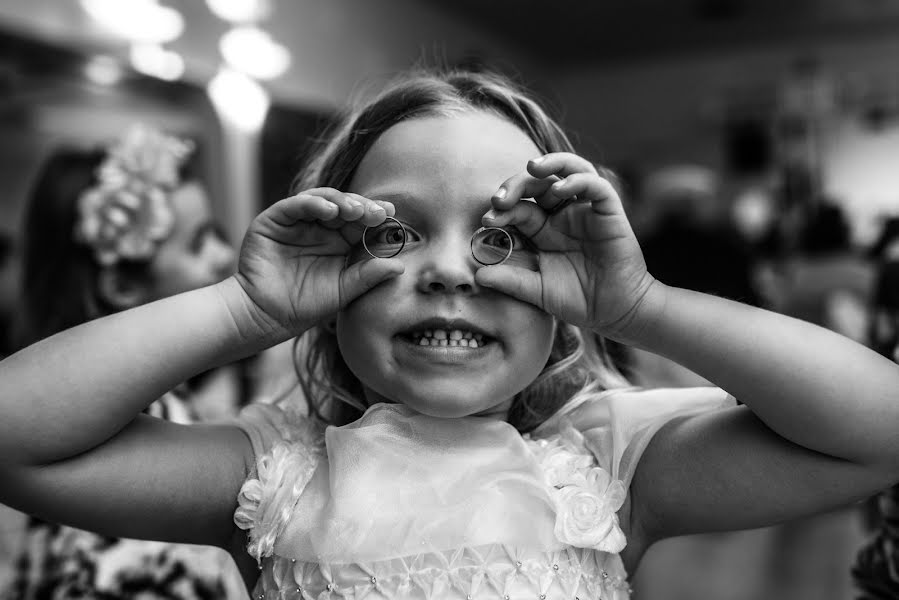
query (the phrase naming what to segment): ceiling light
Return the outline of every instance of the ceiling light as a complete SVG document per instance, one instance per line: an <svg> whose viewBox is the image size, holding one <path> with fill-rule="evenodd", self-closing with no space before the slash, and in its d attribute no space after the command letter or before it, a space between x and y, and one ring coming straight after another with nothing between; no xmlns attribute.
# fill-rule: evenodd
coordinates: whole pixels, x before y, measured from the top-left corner
<svg viewBox="0 0 899 600"><path fill-rule="evenodd" d="M168 50L157 44L133 44L130 51L130 61L133 68L143 74L169 81L178 80L184 73L184 61L178 53Z"/></svg>
<svg viewBox="0 0 899 600"><path fill-rule="evenodd" d="M82 7L99 24L116 35L135 42L152 43L166 43L178 38L184 30L184 20L180 12L172 8L161 6L154 0L81 0Z"/></svg>
<svg viewBox="0 0 899 600"><path fill-rule="evenodd" d="M209 83L207 89L208 94L219 115L225 120L243 130L248 131L258 131L264 122L269 106L269 98L267 93L258 82L244 74L224 67Z"/></svg>
<svg viewBox="0 0 899 600"><path fill-rule="evenodd" d="M267 0L205 0L211 12L221 19L234 23L241 24L256 22L266 19L269 15L271 11L271 3Z"/></svg>
<svg viewBox="0 0 899 600"><path fill-rule="evenodd" d="M285 47L273 40L267 32L259 28L248 26L232 28L222 36L219 46L222 54L227 63L233 68L258 79L271 79L282 75L290 65L291 59L290 53Z"/></svg>

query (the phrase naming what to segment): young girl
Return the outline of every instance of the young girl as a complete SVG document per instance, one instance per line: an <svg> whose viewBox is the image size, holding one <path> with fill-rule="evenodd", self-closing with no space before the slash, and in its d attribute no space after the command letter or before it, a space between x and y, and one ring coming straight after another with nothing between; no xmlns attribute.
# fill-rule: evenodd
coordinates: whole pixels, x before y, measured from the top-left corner
<svg viewBox="0 0 899 600"><path fill-rule="evenodd" d="M235 252L217 232L204 186L189 173L191 144L145 126L136 126L104 150L59 149L42 166L26 208L23 245L24 275L18 325L19 342L24 346L81 323L153 300L219 282L233 272ZM33 518L27 522L21 553L14 565L13 580L2 596L19 600L82 598L240 598L246 595L226 553L210 548L111 538ZM196 380L163 394L145 409L151 415L183 423L197 420L197 401L206 385L234 387L233 371L205 376L202 387ZM217 402L229 402L220 392Z"/></svg>
<svg viewBox="0 0 899 600"><path fill-rule="evenodd" d="M256 598L519 598L531 600L628 597L628 576L654 541L691 532L753 527L853 502L899 478L899 372L890 362L860 345L816 326L714 297L667 286L649 274L616 192L531 99L499 78L479 73L410 75L349 116L302 180L300 193L275 204L255 219L244 240L237 275L219 284L168 298L77 327L25 349L0 364L0 453L3 501L50 518L110 534L217 545L231 550ZM288 406L252 405L235 425L179 426L139 414L152 399L191 375L305 333L310 344L303 379L318 416L305 417ZM590 340L597 334L666 355L723 388L640 391L623 386Z"/></svg>

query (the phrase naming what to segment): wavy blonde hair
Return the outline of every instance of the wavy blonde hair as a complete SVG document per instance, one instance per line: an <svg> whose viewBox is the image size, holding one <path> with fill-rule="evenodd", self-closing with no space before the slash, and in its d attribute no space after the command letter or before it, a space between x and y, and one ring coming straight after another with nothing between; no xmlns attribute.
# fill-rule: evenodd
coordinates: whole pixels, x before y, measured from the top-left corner
<svg viewBox="0 0 899 600"><path fill-rule="evenodd" d="M464 71L421 71L407 74L391 83L377 96L352 108L332 130L311 162L294 182L294 191L323 186L346 190L363 158L381 134L402 121L429 116L448 116L462 112L483 111L505 118L526 132L542 153L565 151L573 152L573 146L559 126L527 92L504 77L496 74ZM556 412L567 401L583 395L629 385L611 362L603 339L593 333L559 321L547 364L535 380L513 399L508 421L521 432L530 431ZM343 361L333 328L319 325L298 338L294 347L294 360L298 380L312 413L326 422L341 425L357 419L365 409L362 384Z"/></svg>

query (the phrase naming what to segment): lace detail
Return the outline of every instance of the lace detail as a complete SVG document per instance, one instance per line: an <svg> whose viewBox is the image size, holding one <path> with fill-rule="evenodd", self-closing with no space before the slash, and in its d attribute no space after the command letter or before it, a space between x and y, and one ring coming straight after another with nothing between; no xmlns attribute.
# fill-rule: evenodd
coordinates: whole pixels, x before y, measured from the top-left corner
<svg viewBox="0 0 899 600"><path fill-rule="evenodd" d="M586 549L570 548L550 553L537 553L523 549L495 544L375 562L347 564L311 563L278 556L265 562L252 599L276 598L288 600L380 600L400 598L414 600L560 600L601 599L624 600L630 597L630 591L619 556Z"/></svg>
<svg viewBox="0 0 899 600"><path fill-rule="evenodd" d="M234 514L234 522L240 528L249 532L247 552L259 562L265 557L272 554L275 542L289 521L295 506L311 478L324 453L324 443L321 429L311 422L304 420L284 430L284 441L275 442L270 452L257 459L257 477L248 479L241 488L238 497L238 506Z"/></svg>
<svg viewBox="0 0 899 600"><path fill-rule="evenodd" d="M595 457L588 449L583 435L569 422L563 421L560 432L545 438L535 439L528 435L523 436L542 469L547 484L553 487L552 496L556 511L554 532L558 540L576 547L589 548L605 552L617 553L624 549L626 540L619 523L617 512L622 506L626 496L626 490L621 480L613 480L607 471L599 466Z"/></svg>

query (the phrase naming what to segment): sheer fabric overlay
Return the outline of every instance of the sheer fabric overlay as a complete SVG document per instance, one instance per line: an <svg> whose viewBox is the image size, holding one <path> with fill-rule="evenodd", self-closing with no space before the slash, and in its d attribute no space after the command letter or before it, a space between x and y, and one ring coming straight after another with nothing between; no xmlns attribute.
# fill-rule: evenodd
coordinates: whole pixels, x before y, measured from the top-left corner
<svg viewBox="0 0 899 600"><path fill-rule="evenodd" d="M248 552L259 561L261 573L253 598L361 598L484 599L627 598L627 575L618 554L627 544L617 517L639 457L654 432L672 416L730 405L723 392L712 387L687 391L667 390L668 394L630 390L603 393L586 402L567 406L532 434L523 436L508 423L487 418L442 419L419 414L400 404L374 404L360 420L343 427L323 427L285 408L256 404L245 409L239 424L253 442L257 468L241 489L234 523L248 532Z"/></svg>

